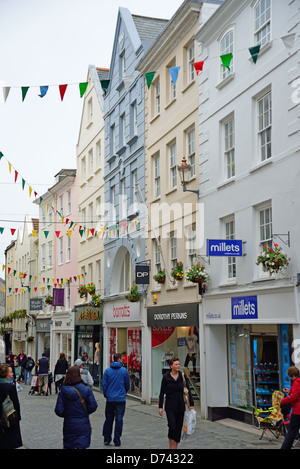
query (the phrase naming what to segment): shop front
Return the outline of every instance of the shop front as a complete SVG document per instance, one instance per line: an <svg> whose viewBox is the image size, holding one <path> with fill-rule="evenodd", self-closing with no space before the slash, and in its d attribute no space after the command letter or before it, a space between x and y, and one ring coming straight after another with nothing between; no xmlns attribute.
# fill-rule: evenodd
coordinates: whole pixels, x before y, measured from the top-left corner
<svg viewBox="0 0 300 469"><path fill-rule="evenodd" d="M94 386L101 386L101 382L103 373L103 307L91 307L87 304L75 305L75 333L74 356L74 361L79 358L83 360L85 363L84 367L89 371L93 378L94 382Z"/></svg>
<svg viewBox="0 0 300 469"><path fill-rule="evenodd" d="M104 313L106 337L106 358L105 362L107 368L113 361L114 353L121 353L123 366L127 368L130 378L130 389L128 394L139 398L143 398L143 378L142 374L144 363L142 349L142 341L143 337L141 321L141 308L143 307L141 302L130 302L120 299L121 300L109 301L104 304Z"/></svg>
<svg viewBox="0 0 300 469"><path fill-rule="evenodd" d="M178 358L180 362L181 368L189 378L189 384L196 399L200 399L200 373L199 350L199 336L198 303L194 304L188 304L151 307L147 309L147 324L151 329L151 399L158 400L161 385L162 375L170 369L168 360L172 358Z"/></svg>
<svg viewBox="0 0 300 469"><path fill-rule="evenodd" d="M294 365L294 340L297 336L299 328L293 288L286 288L239 293L230 296L206 295L202 302L203 325L205 341L204 352L200 358L205 359L206 377L206 394L201 404L202 411L206 409L208 418L212 420L227 417L235 418L243 421L252 422L252 410L253 406L261 409L265 409L271 406L273 392L290 386L290 381L286 373L289 366Z"/></svg>
<svg viewBox="0 0 300 469"><path fill-rule="evenodd" d="M51 323L51 319L48 317L39 317L36 321L36 325L37 347L37 352L36 357L37 361L42 355L42 353L45 353L49 361L50 357L51 347L50 335Z"/></svg>
<svg viewBox="0 0 300 469"><path fill-rule="evenodd" d="M51 362L50 367L54 370L55 365L60 356L61 352L65 354L65 357L71 367L72 363L72 359L74 354L74 321L73 316L68 312L53 312L53 316L51 328L51 351L52 349L51 358Z"/></svg>

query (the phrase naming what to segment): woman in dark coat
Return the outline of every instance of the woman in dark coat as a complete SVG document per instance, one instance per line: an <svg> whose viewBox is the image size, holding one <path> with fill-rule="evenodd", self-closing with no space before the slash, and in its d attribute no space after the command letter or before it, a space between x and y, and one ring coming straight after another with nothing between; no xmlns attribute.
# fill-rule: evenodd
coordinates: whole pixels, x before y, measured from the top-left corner
<svg viewBox="0 0 300 469"><path fill-rule="evenodd" d="M68 369L64 383L58 395L55 412L58 416L64 418L63 431L63 445L64 449L85 449L90 446L91 428L89 418L89 414L95 412L98 406L91 388L84 384L81 378L80 369L77 365ZM85 407L82 402L78 393L80 393L84 401Z"/></svg>
<svg viewBox="0 0 300 469"><path fill-rule="evenodd" d="M161 388L159 398L159 415L163 416L163 405L164 397L166 394L165 409L167 416L169 431L168 430L169 446L170 449L177 449L178 445L180 441L183 424L185 409L185 404L183 396L183 387L184 389L183 375L180 371L180 363L178 358L172 358L169 362L171 368L169 372L165 373L162 379ZM189 401L190 405L189 409L194 409L194 403L187 379L185 376L186 385L189 391Z"/></svg>
<svg viewBox="0 0 300 469"><path fill-rule="evenodd" d="M57 361L54 371L55 387L55 392L59 391L60 390L69 367L67 360L65 359L65 355L64 353L60 353L60 357Z"/></svg>
<svg viewBox="0 0 300 469"><path fill-rule="evenodd" d="M0 413L2 410L2 404L8 395L12 401L18 416L18 421L10 428L6 429L0 428L0 449L14 449L23 446L20 429L19 421L21 420L20 409L19 401L15 384L10 383L13 376L13 372L12 367L8 364L0 364Z"/></svg>

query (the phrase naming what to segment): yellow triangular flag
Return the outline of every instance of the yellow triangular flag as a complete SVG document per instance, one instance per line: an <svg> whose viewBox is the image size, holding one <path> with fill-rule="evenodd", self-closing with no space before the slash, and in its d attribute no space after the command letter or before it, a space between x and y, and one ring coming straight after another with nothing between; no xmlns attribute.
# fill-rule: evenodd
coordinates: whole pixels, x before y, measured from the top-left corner
<svg viewBox="0 0 300 469"><path fill-rule="evenodd" d="M72 230L68 230L67 233L70 239L72 232Z"/></svg>
<svg viewBox="0 0 300 469"><path fill-rule="evenodd" d="M22 286L21 290L23 294L24 292L24 288Z"/></svg>
<svg viewBox="0 0 300 469"><path fill-rule="evenodd" d="M12 163L8 162L9 167L9 171L11 174L11 164Z"/></svg>
<svg viewBox="0 0 300 469"><path fill-rule="evenodd" d="M29 185L29 195L31 198L32 189L31 185L30 187Z"/></svg>
<svg viewBox="0 0 300 469"><path fill-rule="evenodd" d="M37 230L32 230L33 237L35 238L36 234L37 234Z"/></svg>
<svg viewBox="0 0 300 469"><path fill-rule="evenodd" d="M42 286L40 287L42 292L43 292L44 286Z"/></svg>

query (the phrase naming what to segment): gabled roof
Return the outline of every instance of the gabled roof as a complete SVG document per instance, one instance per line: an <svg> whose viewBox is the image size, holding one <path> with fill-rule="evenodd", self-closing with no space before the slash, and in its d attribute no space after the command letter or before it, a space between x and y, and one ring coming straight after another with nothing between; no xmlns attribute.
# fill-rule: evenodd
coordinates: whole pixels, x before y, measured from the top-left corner
<svg viewBox="0 0 300 469"><path fill-rule="evenodd" d="M136 15L132 15L133 20L140 38L142 42L145 41L153 43L161 32L168 22L168 20L164 19L160 19Z"/></svg>

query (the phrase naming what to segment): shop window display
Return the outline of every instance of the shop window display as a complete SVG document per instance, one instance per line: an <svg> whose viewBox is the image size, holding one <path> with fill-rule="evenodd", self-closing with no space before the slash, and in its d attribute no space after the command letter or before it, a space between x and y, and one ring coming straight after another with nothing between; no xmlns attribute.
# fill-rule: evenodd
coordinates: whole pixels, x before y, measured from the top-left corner
<svg viewBox="0 0 300 469"><path fill-rule="evenodd" d="M123 366L127 368L130 378L130 388L129 393L140 397L142 393L142 377L141 354L141 332L139 328L110 328L109 335L109 348L110 364L113 360L113 355L116 353L121 353Z"/></svg>
<svg viewBox="0 0 300 469"><path fill-rule="evenodd" d="M189 327L182 327L162 326L152 328L152 398L155 399L159 396L162 375L166 372L170 370L168 360L173 357L178 357L181 365L181 371L183 371L196 382L192 383L199 387L199 336L198 327L191 326Z"/></svg>
<svg viewBox="0 0 300 469"><path fill-rule="evenodd" d="M94 380L94 384L99 384L100 374L101 357L100 348L100 339L99 328L95 328L92 326L80 326L78 333L77 346L77 358L81 358L85 363L83 367L89 371Z"/></svg>

